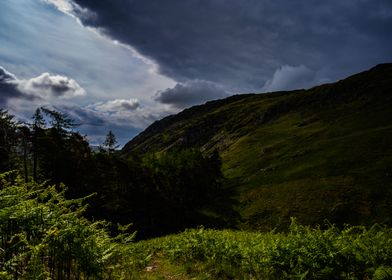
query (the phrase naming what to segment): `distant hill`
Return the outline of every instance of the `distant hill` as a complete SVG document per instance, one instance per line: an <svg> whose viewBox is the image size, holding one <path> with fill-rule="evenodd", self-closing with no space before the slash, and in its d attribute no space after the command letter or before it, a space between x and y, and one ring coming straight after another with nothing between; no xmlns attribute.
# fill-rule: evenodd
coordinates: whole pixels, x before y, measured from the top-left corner
<svg viewBox="0 0 392 280"><path fill-rule="evenodd" d="M392 64L381 64L369 70L337 82L303 90L257 94L237 95L190 108L156 122L125 145L122 154L157 152L178 148L197 147L207 154L217 149L222 157L224 174L226 178L225 187L235 189L240 204L238 210L242 216L242 226L258 229L266 229L288 225L290 216L296 216L300 223L311 224L324 223L325 219L335 223L392 223Z"/></svg>

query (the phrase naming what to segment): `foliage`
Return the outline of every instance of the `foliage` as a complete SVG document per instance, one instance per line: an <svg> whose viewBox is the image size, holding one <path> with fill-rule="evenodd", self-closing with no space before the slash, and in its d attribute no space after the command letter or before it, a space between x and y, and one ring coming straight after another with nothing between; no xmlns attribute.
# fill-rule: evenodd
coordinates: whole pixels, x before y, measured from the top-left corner
<svg viewBox="0 0 392 280"><path fill-rule="evenodd" d="M135 156L128 158L121 157L116 150L116 138L110 130L104 144L106 149L102 149L98 152L92 152L86 138L71 129L75 126L73 120L63 113L45 108L38 108L34 113L31 124L16 124L12 116L2 111L1 124L4 142L1 147L4 157L0 158L0 170L7 171L15 169L23 176L26 182L33 181L39 183L47 182L57 186L65 184L68 188L64 195L68 198L77 198L87 196L92 193L98 194L89 201L91 207L85 212L85 216L94 219L104 219L124 224L133 223L139 232L139 238L160 235L173 232L201 224L208 225L222 224L223 222L209 214L217 211L210 209L216 197L223 197L220 187L222 178L220 157L217 153L207 156L195 149L168 152L157 155Z"/></svg>
<svg viewBox="0 0 392 280"><path fill-rule="evenodd" d="M199 150L181 150L183 151L168 152L157 155L147 155L142 158L136 156L128 159L121 158L114 154L98 153L93 156L93 162L94 178L90 185L97 186L94 190L99 193L91 202L92 208L89 212L92 216L122 223L132 222L139 233L138 237L142 238L166 234L203 224L214 226L219 224L219 219L206 213L211 206L215 204L216 197L223 197L223 192L220 187L222 177L220 168L221 164L218 156L210 157L204 156Z"/></svg>
<svg viewBox="0 0 392 280"><path fill-rule="evenodd" d="M347 227L341 230L331 225L326 229L314 228L298 225L293 220L288 233L279 233L273 232L263 233L240 231L229 231L207 230L203 228L188 230L182 233L153 240L136 243L132 245L137 250L154 255L151 259L158 263L157 259L167 259L178 266L184 267L187 272L198 279L390 279L392 267L392 229L377 225L369 229L361 226Z"/></svg>
<svg viewBox="0 0 392 280"><path fill-rule="evenodd" d="M210 205L214 198L220 194L222 177L221 170L221 163L219 157L211 157L205 156L199 151L195 149L187 149L183 150L166 152L159 155L148 155L143 158L143 165L146 169L151 179L151 185L155 190L159 197L161 211L166 209L167 213L162 213L162 219L169 219L164 217L165 215L171 217L175 215L177 219L168 218L173 222L178 224L177 228L180 230L183 224L187 227L197 226L197 221L201 222L200 215L200 211Z"/></svg>
<svg viewBox="0 0 392 280"><path fill-rule="evenodd" d="M106 222L90 222L82 216L86 206L82 206L85 199L67 200L64 196L65 188L61 186L59 191L55 186L46 186L33 183L23 183L20 177L10 181L11 173L5 173L0 176L0 271L1 279L87 279L92 277L100 279L113 274L121 270L122 243L129 242L132 236L126 235L119 236L114 240L108 235Z"/></svg>

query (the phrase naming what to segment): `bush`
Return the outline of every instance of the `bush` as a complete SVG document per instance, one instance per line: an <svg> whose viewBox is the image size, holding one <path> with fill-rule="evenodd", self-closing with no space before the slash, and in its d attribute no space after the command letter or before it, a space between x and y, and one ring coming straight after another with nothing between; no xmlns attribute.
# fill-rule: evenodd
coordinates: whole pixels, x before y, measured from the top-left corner
<svg viewBox="0 0 392 280"><path fill-rule="evenodd" d="M11 173L0 174L0 276L2 280L10 277L14 279L69 279L102 278L106 275L117 273L123 248L119 242L115 242L108 234L106 223L101 221L93 223L84 218L82 214L87 206L83 206L84 199L68 200L64 198L65 187L60 187L60 191L53 186L46 187L35 183L25 183L19 178L9 179L15 176ZM115 241L128 242L132 236L122 235Z"/></svg>

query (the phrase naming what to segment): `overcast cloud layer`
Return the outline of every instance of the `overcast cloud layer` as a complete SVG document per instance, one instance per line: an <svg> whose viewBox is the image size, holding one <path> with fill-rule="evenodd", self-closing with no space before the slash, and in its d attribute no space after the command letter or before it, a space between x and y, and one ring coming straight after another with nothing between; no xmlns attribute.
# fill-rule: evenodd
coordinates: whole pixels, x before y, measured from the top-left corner
<svg viewBox="0 0 392 280"><path fill-rule="evenodd" d="M339 79L356 72L367 69L375 64L392 60L392 53L390 49L392 42L392 0L338 0L318 1L300 0L296 1L278 0L211 0L207 1L193 0L114 0L110 1L82 0L72 0L78 7L75 13L85 25L98 28L102 32L117 40L130 45L142 54L157 62L162 73L180 82L197 79L219 83L234 91L270 89L274 90L307 87L326 81ZM292 80L294 76L301 77L301 82Z"/></svg>

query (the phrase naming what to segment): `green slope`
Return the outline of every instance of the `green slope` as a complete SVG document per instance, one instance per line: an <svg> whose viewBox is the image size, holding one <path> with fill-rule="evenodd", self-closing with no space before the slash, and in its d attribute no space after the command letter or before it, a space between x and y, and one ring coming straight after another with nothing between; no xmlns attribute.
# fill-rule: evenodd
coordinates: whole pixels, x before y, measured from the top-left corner
<svg viewBox="0 0 392 280"><path fill-rule="evenodd" d="M217 149L221 154L226 187L236 189L240 203L239 211L243 217L242 226L260 229L268 229L274 227L285 227L289 222L290 216L296 216L299 222L307 224L323 223L325 219L337 223L370 223L377 222L390 223L392 219L392 64L383 64L336 83L319 86L308 90L262 94L236 95L223 100L214 101L187 109L176 115L167 117L153 124L125 146L122 152L126 155L133 153L158 152L174 148L197 147L207 153Z"/></svg>

